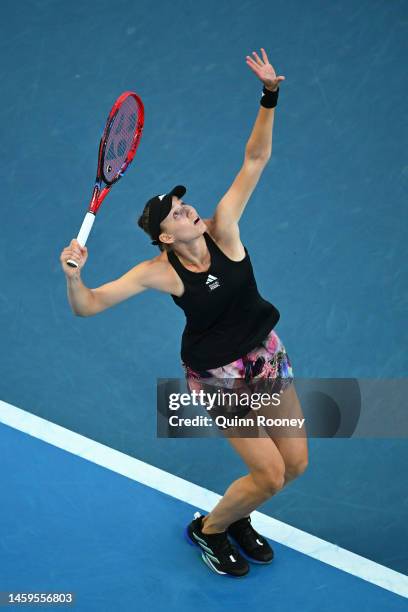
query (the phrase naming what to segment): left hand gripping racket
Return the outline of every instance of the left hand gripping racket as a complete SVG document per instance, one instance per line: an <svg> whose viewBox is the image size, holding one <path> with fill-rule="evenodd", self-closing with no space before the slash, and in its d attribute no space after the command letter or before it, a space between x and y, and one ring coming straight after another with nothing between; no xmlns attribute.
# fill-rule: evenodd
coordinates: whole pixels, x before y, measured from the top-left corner
<svg viewBox="0 0 408 612"><path fill-rule="evenodd" d="M141 138L144 122L144 107L141 99L136 93L128 91L120 95L114 104L109 114L99 145L97 173L91 201L78 235L77 240L81 246L85 246L98 210L113 185L121 178L134 157ZM78 267L78 263L71 259L66 262L72 267Z"/></svg>

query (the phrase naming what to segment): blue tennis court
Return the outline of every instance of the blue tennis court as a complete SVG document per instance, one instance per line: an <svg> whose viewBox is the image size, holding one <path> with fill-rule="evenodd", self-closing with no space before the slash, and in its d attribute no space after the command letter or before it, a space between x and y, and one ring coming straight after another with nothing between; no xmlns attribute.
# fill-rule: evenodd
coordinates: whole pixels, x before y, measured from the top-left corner
<svg viewBox="0 0 408 612"><path fill-rule="evenodd" d="M276 610L333 610L357 609L356 602L362 610L406 610L405 598L280 544L274 543L276 558L270 567L253 566L249 575L239 579L218 578L203 564L196 549L187 543L183 534L183 527L197 508L161 492L3 424L0 429L3 497L0 515L3 530L1 584L12 591L24 590L34 592L63 591L76 592L75 608L79 610L115 610L150 609L154 610L225 609L247 605L259 611L272 598Z"/></svg>

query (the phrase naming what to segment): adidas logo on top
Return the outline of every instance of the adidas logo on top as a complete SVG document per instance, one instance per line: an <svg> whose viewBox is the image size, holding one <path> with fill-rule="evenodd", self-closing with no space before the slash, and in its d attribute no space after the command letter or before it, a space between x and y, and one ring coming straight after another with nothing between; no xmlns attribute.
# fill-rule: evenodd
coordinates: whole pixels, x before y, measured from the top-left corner
<svg viewBox="0 0 408 612"><path fill-rule="evenodd" d="M220 286L220 282L219 282L218 278L210 274L208 276L207 275L206 284L211 291Z"/></svg>

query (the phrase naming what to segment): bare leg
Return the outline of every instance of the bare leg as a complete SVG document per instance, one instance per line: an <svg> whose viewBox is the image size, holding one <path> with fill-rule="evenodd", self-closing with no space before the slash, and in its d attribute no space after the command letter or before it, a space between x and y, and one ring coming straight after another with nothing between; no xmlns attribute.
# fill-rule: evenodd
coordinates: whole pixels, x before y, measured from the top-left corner
<svg viewBox="0 0 408 612"><path fill-rule="evenodd" d="M260 505L275 494L289 482L298 476L306 469L308 459L306 433L304 428L294 436L287 432L287 437L282 435L282 429L266 429L264 438L228 438L231 444L242 458L250 470L249 474L233 482L217 505L203 520L203 533L214 533L224 531L233 522L248 515ZM298 397L294 385L292 383L281 396L281 408L290 410L290 416L303 417ZM276 430L280 433L280 437L276 437Z"/></svg>
<svg viewBox="0 0 408 612"><path fill-rule="evenodd" d="M233 482L217 505L203 520L203 533L216 533L225 531L231 523L247 515L281 489L284 483L285 466L282 458L274 442L269 438L229 438L229 441L241 456L251 471L248 475Z"/></svg>
<svg viewBox="0 0 408 612"><path fill-rule="evenodd" d="M285 485L301 475L307 467L308 461L307 435L304 423L301 428L263 427L264 431L275 443L283 459L285 466ZM299 399L296 390L294 381L284 392L281 396L279 411L283 416L287 416L294 419L300 419L304 418ZM260 408L259 413L268 416L268 409ZM276 416L276 410L272 412L272 416Z"/></svg>

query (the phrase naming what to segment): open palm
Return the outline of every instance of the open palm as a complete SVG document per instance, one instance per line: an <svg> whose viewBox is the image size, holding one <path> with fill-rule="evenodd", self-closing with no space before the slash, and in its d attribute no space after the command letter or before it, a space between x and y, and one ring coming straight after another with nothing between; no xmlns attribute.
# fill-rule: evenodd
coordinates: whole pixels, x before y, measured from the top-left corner
<svg viewBox="0 0 408 612"><path fill-rule="evenodd" d="M263 83L267 89L273 90L277 89L281 81L285 80L285 76L277 76L273 66L270 64L265 50L261 47L262 60L254 50L253 54L255 59L251 58L250 56L246 56L246 60L247 64Z"/></svg>

